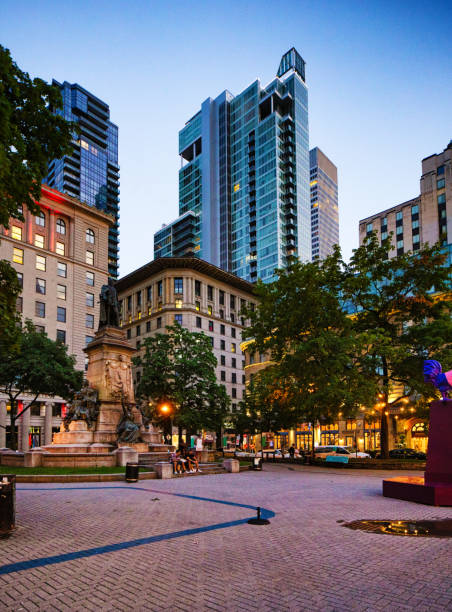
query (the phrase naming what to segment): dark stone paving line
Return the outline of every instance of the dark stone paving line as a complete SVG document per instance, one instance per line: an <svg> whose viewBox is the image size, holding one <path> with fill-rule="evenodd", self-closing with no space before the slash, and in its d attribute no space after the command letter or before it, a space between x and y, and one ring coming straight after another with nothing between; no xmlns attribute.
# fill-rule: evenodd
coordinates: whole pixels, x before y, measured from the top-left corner
<svg viewBox="0 0 452 612"><path fill-rule="evenodd" d="M24 561L0 566L0 575L10 574L16 572L65 562L132 548L148 544L197 534L236 526L247 523L248 518L231 521L154 536L72 552ZM42 487L30 488L18 488L18 491L58 491L120 489L141 491L169 495L184 498L256 510L255 506L228 501L179 493L169 492L156 489L150 489L139 487L117 486L97 487L56 487L46 488ZM261 508L261 518L270 518L276 515L269 509Z"/></svg>

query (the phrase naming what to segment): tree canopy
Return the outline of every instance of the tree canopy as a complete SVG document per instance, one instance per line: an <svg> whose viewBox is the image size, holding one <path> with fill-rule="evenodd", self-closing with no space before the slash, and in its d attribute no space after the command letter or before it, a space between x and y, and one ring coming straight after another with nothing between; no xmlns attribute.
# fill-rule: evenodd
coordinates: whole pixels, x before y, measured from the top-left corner
<svg viewBox="0 0 452 612"><path fill-rule="evenodd" d="M161 404L168 403L171 407L171 416L175 425L188 431L196 431L202 428L217 430L221 427L228 410L229 398L223 385L217 385L215 370L217 362L212 350L210 339L204 333L193 333L178 324L166 327L166 332L144 340L144 354L134 358L134 366L141 368L141 376L136 391L137 398L150 408L150 419L161 423L163 416L160 411Z"/></svg>
<svg viewBox="0 0 452 612"><path fill-rule="evenodd" d="M67 354L67 347L60 342L49 339L45 333L37 332L31 322L27 321L18 336L18 347L14 352L4 351L0 354L0 390L8 396L11 408L10 412L12 449L16 448L15 424L20 415L36 403L38 397L44 394L59 396L67 400L71 399L75 391L81 388L83 377L83 373L75 369L75 357ZM25 394L31 397L20 413L17 409L19 400Z"/></svg>

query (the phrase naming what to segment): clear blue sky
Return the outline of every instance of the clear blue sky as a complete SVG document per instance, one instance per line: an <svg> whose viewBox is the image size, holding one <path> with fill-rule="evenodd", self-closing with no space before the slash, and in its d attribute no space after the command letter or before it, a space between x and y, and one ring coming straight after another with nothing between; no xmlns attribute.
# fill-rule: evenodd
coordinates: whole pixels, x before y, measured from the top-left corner
<svg viewBox="0 0 452 612"><path fill-rule="evenodd" d="M77 82L110 104L112 121L119 125L121 180L121 272L122 276L153 258L153 233L165 222L173 220L178 214L178 132L208 96L214 97L225 89L237 94L257 77L265 84L274 77L282 54L294 45L307 63L309 95L310 147L319 146L339 168L340 242L347 257L358 242L358 219L418 195L422 158L443 150L452 137L452 5L451 1L380 1L362 0L349 2L279 0L179 1L105 0L70 2L19 0L2 0L0 7L0 43L9 48L18 65L33 76Z"/></svg>

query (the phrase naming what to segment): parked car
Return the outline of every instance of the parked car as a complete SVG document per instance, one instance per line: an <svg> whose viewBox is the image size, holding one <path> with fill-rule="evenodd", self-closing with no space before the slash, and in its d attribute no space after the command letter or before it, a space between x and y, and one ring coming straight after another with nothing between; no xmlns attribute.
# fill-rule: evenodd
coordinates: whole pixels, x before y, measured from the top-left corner
<svg viewBox="0 0 452 612"><path fill-rule="evenodd" d="M397 448L389 451L389 458L406 459L411 459L426 460L426 453L409 448Z"/></svg>
<svg viewBox="0 0 452 612"><path fill-rule="evenodd" d="M350 458L370 458L369 454L360 451L356 452L348 448L343 446L331 445L321 446L315 448L315 458L325 458L329 455L338 456L347 456Z"/></svg>

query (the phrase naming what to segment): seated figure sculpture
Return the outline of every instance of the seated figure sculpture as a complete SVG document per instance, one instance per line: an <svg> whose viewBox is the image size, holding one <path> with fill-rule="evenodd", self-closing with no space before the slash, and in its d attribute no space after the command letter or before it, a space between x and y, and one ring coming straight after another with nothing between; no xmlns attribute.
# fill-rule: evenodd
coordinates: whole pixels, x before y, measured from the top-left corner
<svg viewBox="0 0 452 612"><path fill-rule="evenodd" d="M123 414L117 428L118 442L131 443L139 442L141 440L140 435L140 427L133 420L132 412L123 395L122 394L121 399Z"/></svg>
<svg viewBox="0 0 452 612"><path fill-rule="evenodd" d="M90 429L95 423L99 414L98 401L98 394L97 390L89 386L85 380L85 383L81 390L75 394L67 413L63 420L65 430L68 431L69 425L72 421L84 420Z"/></svg>
<svg viewBox="0 0 452 612"><path fill-rule="evenodd" d="M443 374L441 364L435 360L424 360L424 381L433 385L441 392L444 402L448 399L447 395L452 389L452 370L444 373Z"/></svg>

